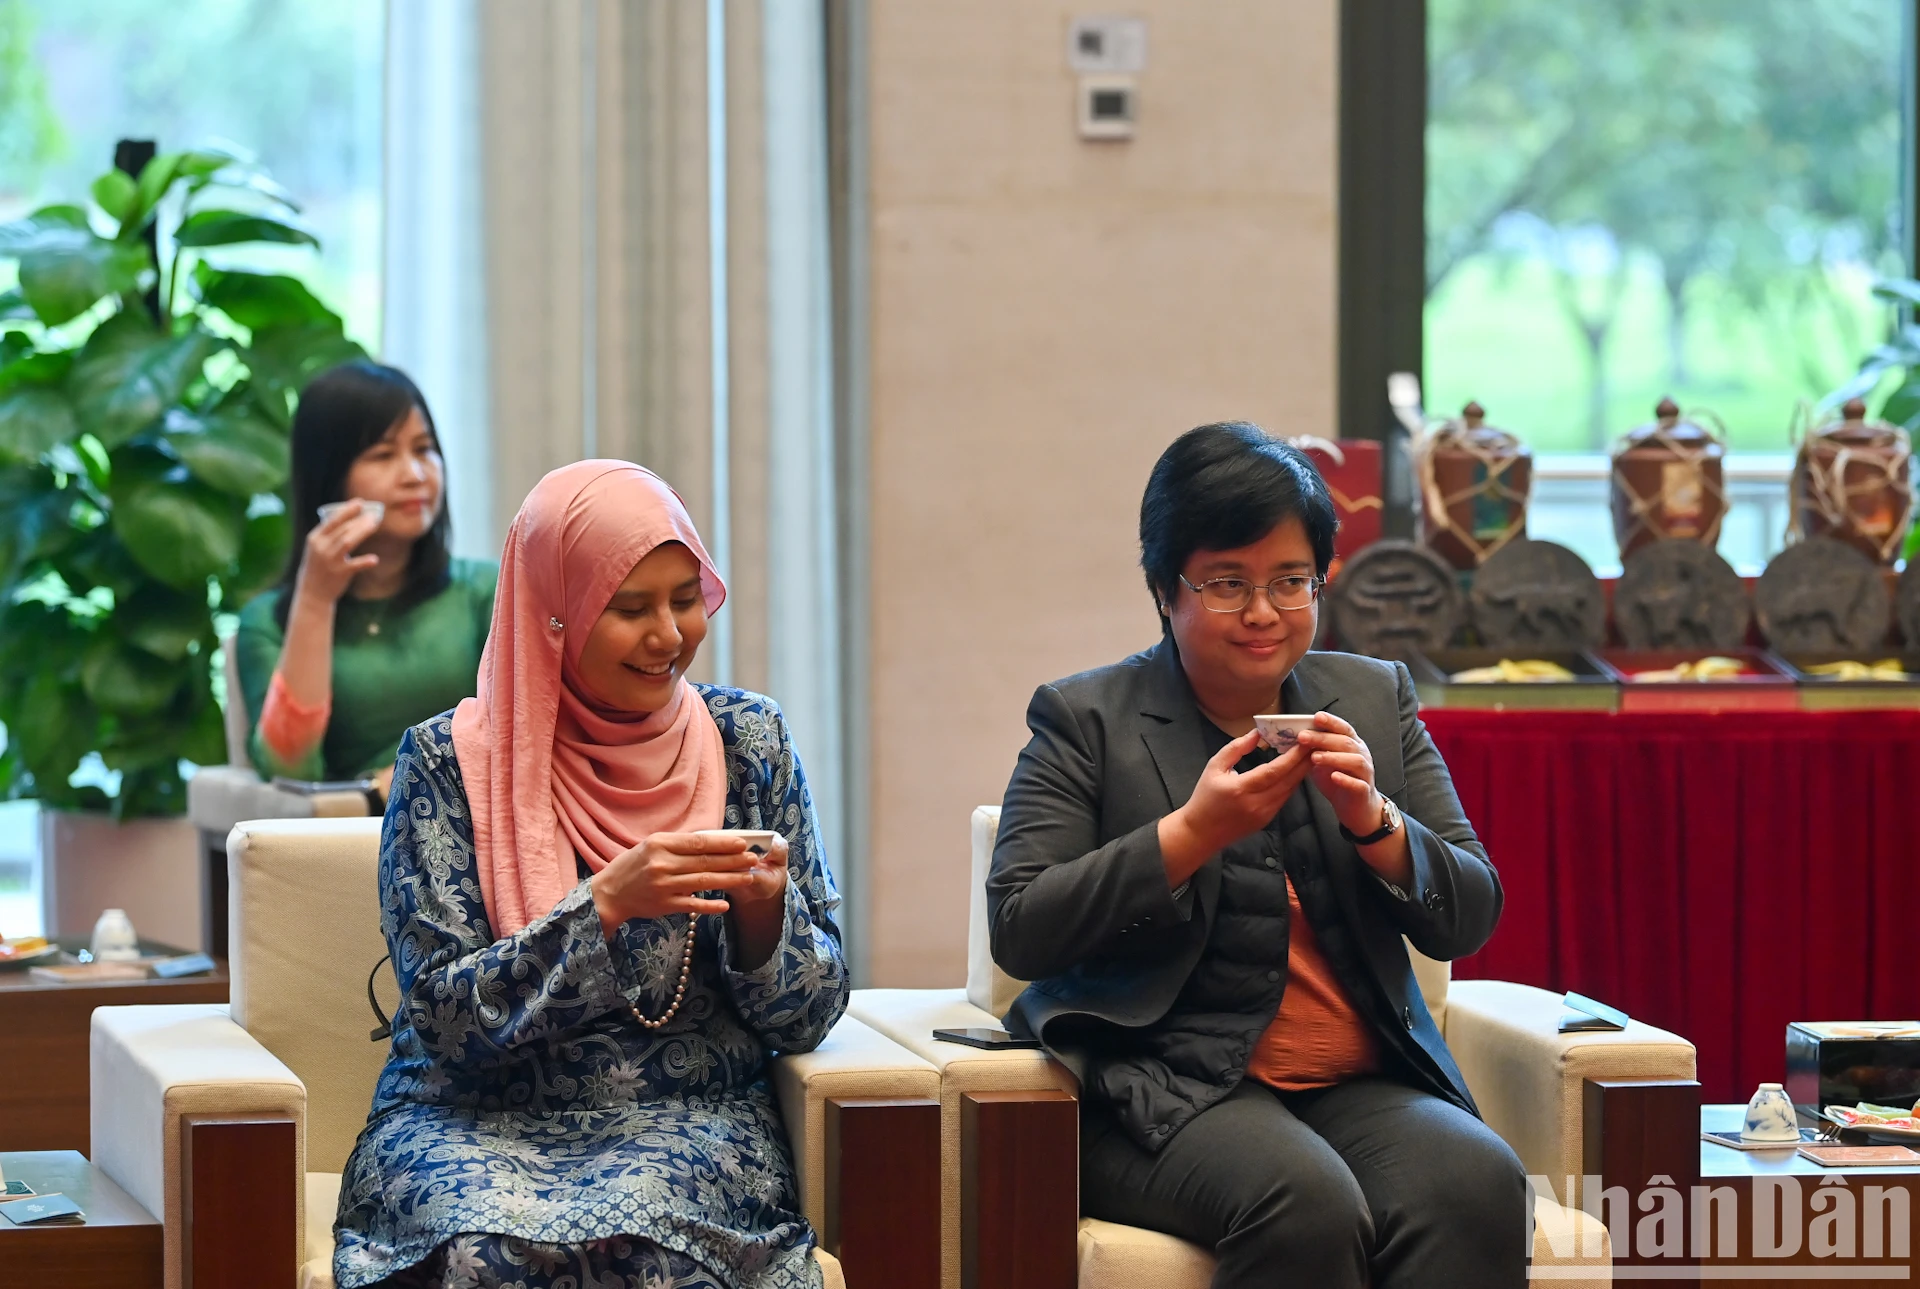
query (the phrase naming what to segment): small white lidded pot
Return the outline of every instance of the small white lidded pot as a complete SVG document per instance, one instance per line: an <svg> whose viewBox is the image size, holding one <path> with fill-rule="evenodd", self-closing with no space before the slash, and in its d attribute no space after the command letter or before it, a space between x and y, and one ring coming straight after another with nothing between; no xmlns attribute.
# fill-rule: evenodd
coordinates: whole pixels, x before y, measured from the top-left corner
<svg viewBox="0 0 1920 1289"><path fill-rule="evenodd" d="M1776 1143L1784 1145L1799 1145L1800 1133L1794 1107L1780 1083L1761 1083L1747 1107L1741 1132L1742 1141Z"/></svg>
<svg viewBox="0 0 1920 1289"><path fill-rule="evenodd" d="M118 908L108 908L100 915L93 930L91 944L91 953L94 960L103 962L124 961L137 961L140 957L136 931L125 911Z"/></svg>

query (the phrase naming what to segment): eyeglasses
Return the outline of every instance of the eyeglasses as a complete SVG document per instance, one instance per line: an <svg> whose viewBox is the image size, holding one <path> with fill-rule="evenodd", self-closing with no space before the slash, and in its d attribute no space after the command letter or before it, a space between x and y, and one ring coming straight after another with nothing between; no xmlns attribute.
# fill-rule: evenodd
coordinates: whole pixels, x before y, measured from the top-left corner
<svg viewBox="0 0 1920 1289"><path fill-rule="evenodd" d="M1254 590L1262 590L1275 610L1294 611L1308 608L1314 603L1325 578L1317 576L1294 575L1278 578L1261 586L1242 578L1226 577L1210 579L1197 585L1180 575L1181 582L1200 596L1203 607L1214 613L1234 613L1243 611L1251 604Z"/></svg>

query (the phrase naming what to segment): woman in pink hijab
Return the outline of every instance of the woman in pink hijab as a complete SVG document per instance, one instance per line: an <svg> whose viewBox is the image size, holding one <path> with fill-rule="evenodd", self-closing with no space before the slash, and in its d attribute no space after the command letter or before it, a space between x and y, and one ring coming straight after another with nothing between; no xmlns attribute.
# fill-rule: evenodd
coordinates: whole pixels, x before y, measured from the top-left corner
<svg viewBox="0 0 1920 1289"><path fill-rule="evenodd" d="M848 984L835 915L839 901L820 846L806 781L777 706L761 695L688 681L687 671L726 592L677 494L654 474L622 461L585 461L550 473L526 500L509 533L476 697L410 730L402 742L382 842L383 925L402 995L386 1067L342 1184L334 1269L338 1285L786 1289L820 1284L766 1067L770 1053L810 1051L844 1011ZM768 830L778 834L761 853L715 829Z"/></svg>

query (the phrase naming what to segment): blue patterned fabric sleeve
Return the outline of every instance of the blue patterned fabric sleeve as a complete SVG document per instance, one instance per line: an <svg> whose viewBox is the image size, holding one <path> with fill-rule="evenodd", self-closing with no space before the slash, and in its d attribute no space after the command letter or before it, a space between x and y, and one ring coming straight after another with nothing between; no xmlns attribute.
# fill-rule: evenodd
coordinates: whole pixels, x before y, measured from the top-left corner
<svg viewBox="0 0 1920 1289"><path fill-rule="evenodd" d="M402 997L402 1018L435 1060L450 1068L471 1068L537 1042L584 1028L609 1011L626 1006L598 914L584 881L548 914L513 935L496 941L487 917L474 858L472 823L445 716L409 731L401 742L381 846L382 923Z"/></svg>
<svg viewBox="0 0 1920 1289"><path fill-rule="evenodd" d="M836 915L840 901L823 849L807 783L781 713L770 700L754 696L759 712L727 712L722 703L710 702L719 718L733 717L734 737L729 740L730 775L747 779L755 789L742 794L747 803L760 805L758 823L745 823L741 811L730 803L726 826L774 828L790 843L783 932L768 960L750 972L733 969L734 951L723 929L721 949L726 987L745 1024L773 1051L794 1053L817 1047L846 1008L849 986Z"/></svg>

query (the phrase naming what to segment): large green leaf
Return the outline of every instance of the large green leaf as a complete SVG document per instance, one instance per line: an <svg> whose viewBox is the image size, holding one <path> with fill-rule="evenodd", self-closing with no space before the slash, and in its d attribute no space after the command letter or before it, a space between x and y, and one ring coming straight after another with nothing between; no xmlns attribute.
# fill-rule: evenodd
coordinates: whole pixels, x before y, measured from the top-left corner
<svg viewBox="0 0 1920 1289"><path fill-rule="evenodd" d="M287 479L290 465L289 443L286 433L244 404L203 416L177 409L168 413L162 438L166 446L186 464L195 477L214 488L243 498L277 489Z"/></svg>
<svg viewBox="0 0 1920 1289"><path fill-rule="evenodd" d="M134 561L109 525L77 535L71 545L57 553L51 560L52 565L76 595L84 595L95 588L103 588L113 594L116 602L127 599L152 581L148 573Z"/></svg>
<svg viewBox="0 0 1920 1289"><path fill-rule="evenodd" d="M108 214L118 221L125 222L130 213L134 211L138 196L138 188L134 179L123 171L115 169L100 175L91 186L91 193L96 203Z"/></svg>
<svg viewBox="0 0 1920 1289"><path fill-rule="evenodd" d="M9 333L0 346L0 355L13 355L0 369L0 461L32 462L58 444L72 441L79 432L71 404L60 387L72 360L67 353L19 353L14 340L21 333Z"/></svg>
<svg viewBox="0 0 1920 1289"><path fill-rule="evenodd" d="M287 395L297 395L313 377L338 364L366 357L364 349L344 336L337 326L316 324L265 327L255 331L250 345L239 352L249 368L263 406L278 418L286 415Z"/></svg>
<svg viewBox="0 0 1920 1289"><path fill-rule="evenodd" d="M23 218L0 226L0 257L15 258L31 251L65 243L74 231L86 232L90 227L85 209L72 205L51 205L37 210Z"/></svg>
<svg viewBox="0 0 1920 1289"><path fill-rule="evenodd" d="M202 262L195 269L195 280L202 302L223 312L237 324L255 330L282 325L321 324L338 331L342 320L315 296L300 280L288 276L216 269Z"/></svg>
<svg viewBox="0 0 1920 1289"><path fill-rule="evenodd" d="M145 243L110 241L85 230L73 229L45 235L34 248L19 255L19 288L39 319L47 325L58 325L79 316L106 295L137 291L143 273L153 266Z"/></svg>
<svg viewBox="0 0 1920 1289"><path fill-rule="evenodd" d="M216 491L192 478L185 468L136 447L114 454L112 483L112 528L134 560L158 579L182 591L204 586L206 578L224 573L240 556L245 520L244 503Z"/></svg>
<svg viewBox="0 0 1920 1289"><path fill-rule="evenodd" d="M96 329L80 353L68 377L68 390L76 407L81 428L95 435L107 449L116 448L156 421L183 396L222 341L199 328L178 336L166 336L135 311L122 311Z"/></svg>
<svg viewBox="0 0 1920 1289"><path fill-rule="evenodd" d="M112 619L115 629L131 644L151 655L170 662L186 659L196 641L210 646L213 636L212 620L205 594L182 594L150 583L116 604Z"/></svg>
<svg viewBox="0 0 1920 1289"><path fill-rule="evenodd" d="M1912 375L1886 398L1879 415L1885 420L1911 429L1920 418L1920 375Z"/></svg>
<svg viewBox="0 0 1920 1289"><path fill-rule="evenodd" d="M35 675L26 686L19 706L8 723L9 743L18 749L21 760L33 774L41 796L46 797L49 784L63 786L95 742L100 718L79 683L63 679L51 670Z"/></svg>
<svg viewBox="0 0 1920 1289"><path fill-rule="evenodd" d="M283 511L257 514L248 519L238 569L221 587L223 611L237 612L249 600L277 583L286 566L292 542L291 518Z"/></svg>
<svg viewBox="0 0 1920 1289"><path fill-rule="evenodd" d="M27 386L0 392L0 458L30 463L58 444L71 441L79 432L71 404L61 391L43 387Z"/></svg>
<svg viewBox="0 0 1920 1289"><path fill-rule="evenodd" d="M41 468L12 467L0 470L0 587L34 561L56 555L77 536L69 522L72 502L71 494L57 487L52 471Z"/></svg>
<svg viewBox="0 0 1920 1289"><path fill-rule="evenodd" d="M82 666L82 681L87 698L104 712L137 716L158 712L171 701L186 676L183 667L130 646L110 634L104 634L90 647Z"/></svg>
<svg viewBox="0 0 1920 1289"><path fill-rule="evenodd" d="M182 153L163 153L155 156L143 166L136 185L136 195L130 222L123 224L122 237L132 236L144 224L175 180L183 159Z"/></svg>
<svg viewBox="0 0 1920 1289"><path fill-rule="evenodd" d="M224 210L200 210L186 218L175 232L176 244L185 247L202 247L261 242L318 246L318 240L312 232L293 222L259 214Z"/></svg>

